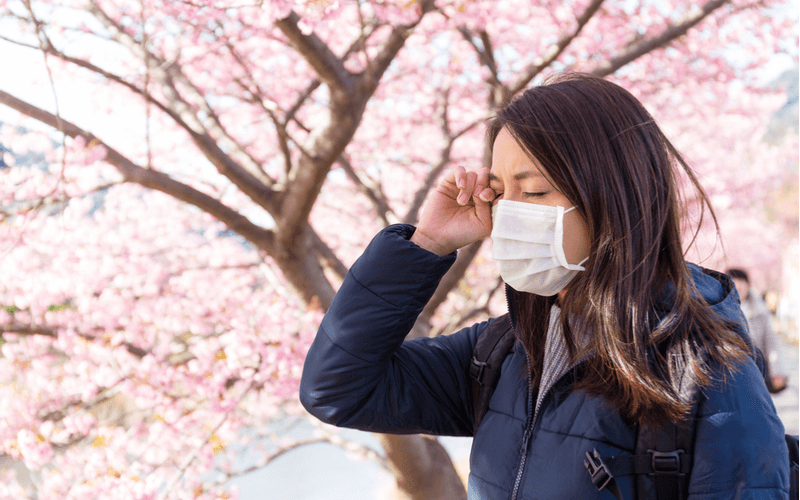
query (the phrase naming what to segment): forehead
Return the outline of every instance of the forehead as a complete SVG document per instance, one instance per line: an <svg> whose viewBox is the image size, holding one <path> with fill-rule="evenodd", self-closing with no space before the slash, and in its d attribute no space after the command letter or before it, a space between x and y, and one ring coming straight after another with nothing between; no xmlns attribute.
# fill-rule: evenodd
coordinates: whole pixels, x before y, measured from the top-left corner
<svg viewBox="0 0 800 500"><path fill-rule="evenodd" d="M527 179L546 178L539 164L527 154L508 130L504 127L499 133L494 142L492 152L492 165L489 180L495 182L500 182L512 180L518 181Z"/></svg>

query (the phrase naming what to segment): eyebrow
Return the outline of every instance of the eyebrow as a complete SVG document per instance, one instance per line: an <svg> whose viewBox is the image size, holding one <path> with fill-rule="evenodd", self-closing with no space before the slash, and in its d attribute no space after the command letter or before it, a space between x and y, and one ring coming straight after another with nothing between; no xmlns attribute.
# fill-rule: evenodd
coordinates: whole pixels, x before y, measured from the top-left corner
<svg viewBox="0 0 800 500"><path fill-rule="evenodd" d="M526 171L520 172L514 175L513 178L515 180L522 180L527 179L533 177L543 177L542 173L537 170L528 170ZM500 180L497 176L490 172L488 175L489 182L490 181L500 182Z"/></svg>

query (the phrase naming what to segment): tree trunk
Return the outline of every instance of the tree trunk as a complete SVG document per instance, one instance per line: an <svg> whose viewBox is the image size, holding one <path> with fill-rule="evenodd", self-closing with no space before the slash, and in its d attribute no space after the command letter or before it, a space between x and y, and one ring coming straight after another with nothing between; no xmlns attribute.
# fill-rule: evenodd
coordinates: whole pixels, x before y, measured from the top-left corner
<svg viewBox="0 0 800 500"><path fill-rule="evenodd" d="M376 436L382 444L396 480L396 488L393 495L393 500L466 500L467 496L465 488L448 453L436 438L424 435L392 435L380 434Z"/></svg>

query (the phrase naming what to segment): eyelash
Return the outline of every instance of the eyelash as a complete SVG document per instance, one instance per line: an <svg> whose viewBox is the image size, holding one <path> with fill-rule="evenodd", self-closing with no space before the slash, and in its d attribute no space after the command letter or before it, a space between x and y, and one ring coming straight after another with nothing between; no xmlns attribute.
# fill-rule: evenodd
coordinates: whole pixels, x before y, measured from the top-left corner
<svg viewBox="0 0 800 500"><path fill-rule="evenodd" d="M533 193L529 192L523 192L523 196L526 198L534 198L538 197L543 196L547 193L541 192L537 192ZM494 199L494 201L495 201L500 198L503 194L504 193L497 193Z"/></svg>

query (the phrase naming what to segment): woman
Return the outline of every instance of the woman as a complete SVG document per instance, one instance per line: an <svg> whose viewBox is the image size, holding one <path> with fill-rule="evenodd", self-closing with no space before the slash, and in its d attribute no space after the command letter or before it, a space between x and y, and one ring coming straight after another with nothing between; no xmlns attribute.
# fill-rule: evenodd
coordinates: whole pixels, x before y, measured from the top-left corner
<svg viewBox="0 0 800 500"><path fill-rule="evenodd" d="M585 454L596 449L604 456L633 455L638 431L687 419L694 399L691 388L700 387L690 479L687 484L689 499L788 498L788 462L781 423L741 330L744 321L728 279L685 262L680 239L679 168L684 170L706 204L707 199L688 167L639 102L619 86L590 76L568 75L526 91L489 121L487 143L492 152L492 167L476 173L454 168L430 195L418 226L394 225L380 232L352 267L320 327L305 364L300 393L302 403L314 416L335 425L379 432L473 436L473 412L468 368L476 340L493 320L474 325L449 336L403 340L461 247L490 235L501 275L507 284L508 307L518 342L502 364L500 380L473 440L468 488L471 499L614 498L605 490L598 490L584 466ZM632 499L637 489L652 492L654 483L629 475L614 478L623 498Z"/></svg>

